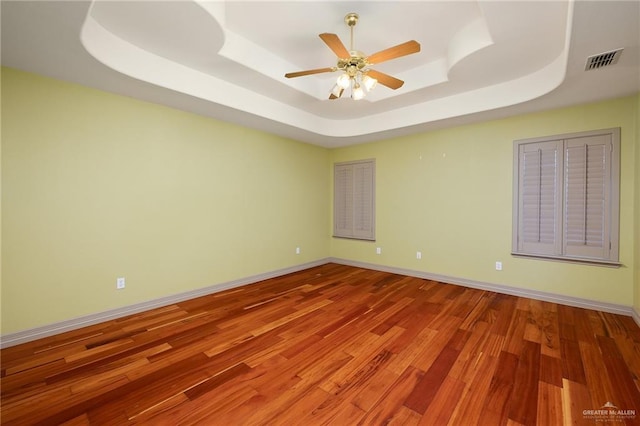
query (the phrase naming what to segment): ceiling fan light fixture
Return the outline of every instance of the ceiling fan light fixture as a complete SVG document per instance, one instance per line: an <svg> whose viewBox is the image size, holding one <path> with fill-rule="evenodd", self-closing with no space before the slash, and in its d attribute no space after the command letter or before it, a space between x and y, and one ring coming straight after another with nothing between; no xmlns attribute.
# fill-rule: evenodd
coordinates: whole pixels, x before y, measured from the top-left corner
<svg viewBox="0 0 640 426"><path fill-rule="evenodd" d="M344 91L344 88L343 88L337 84L336 83L331 91L331 94L336 98L342 97L341 96Z"/></svg>
<svg viewBox="0 0 640 426"><path fill-rule="evenodd" d="M376 86L378 82L376 79L369 76L365 74L363 78L362 79L362 83L368 92L374 89Z"/></svg>
<svg viewBox="0 0 640 426"><path fill-rule="evenodd" d="M360 100L365 97L364 96L364 91L360 84L359 83L355 83L353 87L351 95L353 100Z"/></svg>
<svg viewBox="0 0 640 426"><path fill-rule="evenodd" d="M342 88L343 89L345 89L349 87L351 78L350 77L347 73L342 73L337 79L336 85Z"/></svg>

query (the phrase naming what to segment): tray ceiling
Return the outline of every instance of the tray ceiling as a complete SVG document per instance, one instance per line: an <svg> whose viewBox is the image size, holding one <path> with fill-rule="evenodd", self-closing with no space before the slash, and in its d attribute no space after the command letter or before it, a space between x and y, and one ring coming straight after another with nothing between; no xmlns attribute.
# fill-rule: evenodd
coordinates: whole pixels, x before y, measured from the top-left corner
<svg viewBox="0 0 640 426"><path fill-rule="evenodd" d="M640 6L639 2L591 1L539 1L307 2L236 1L218 2L187 0L180 1L2 2L2 64L198 113L327 147L342 146L492 118L632 94L639 91ZM286 72L335 66L336 57L317 35L324 32L335 33L349 46L349 30L343 19L347 12L357 12L361 17L355 29L355 49L370 54L413 38L420 43L422 52L377 65L376 69L406 81L397 91L379 85L362 101L327 99L338 73L319 74L293 79L283 78ZM624 49L615 65L585 72L588 56L620 48Z"/></svg>

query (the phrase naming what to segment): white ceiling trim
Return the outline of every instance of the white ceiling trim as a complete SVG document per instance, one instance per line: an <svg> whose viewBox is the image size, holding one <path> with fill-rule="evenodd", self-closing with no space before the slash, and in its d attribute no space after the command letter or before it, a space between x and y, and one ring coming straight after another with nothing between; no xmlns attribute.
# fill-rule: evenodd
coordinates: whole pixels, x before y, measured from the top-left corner
<svg viewBox="0 0 640 426"><path fill-rule="evenodd" d="M346 138L376 133L508 106L534 99L548 93L560 85L565 78L574 2L569 2L563 50L553 61L540 69L515 79L378 113L352 118L327 118L277 100L202 71L163 57L130 42L109 30L96 19L92 13L99 4L94 2L87 13L80 36L83 46L95 58L112 69L131 77L204 100L247 112L251 114L328 137ZM196 2L221 28L224 35L223 46L217 54L222 57L326 102L326 80L310 79L283 80L282 75L296 66L277 57L264 48L224 28L224 3ZM396 75L409 81L403 95L431 85L447 81L449 72L471 55L493 44L486 20L481 16L463 27L450 41L447 62L435 61ZM381 95L370 99L377 101L391 97L393 92L380 90ZM421 78L428 70L431 78ZM411 84L419 80L422 84Z"/></svg>
<svg viewBox="0 0 640 426"><path fill-rule="evenodd" d="M190 0L60 1L1 1L2 65L206 116L321 146L336 147L391 138L475 122L632 95L640 90L640 5L639 1L502 0L346 1L212 1ZM355 47L369 53L413 38L422 44L422 52L381 64L378 70L405 80L405 85L395 92L385 87L377 88L362 101L326 99L336 74L318 74L296 79L285 79L283 73L331 65L336 58L316 34L331 31L347 42L349 36L342 18L350 10L361 14ZM624 47L617 64L585 72L586 57Z"/></svg>
<svg viewBox="0 0 640 426"><path fill-rule="evenodd" d="M306 125L313 125L318 117L236 85L147 51L118 37L103 27L89 14L85 20L80 36L82 44L89 54L102 63L112 69L133 78L198 98L274 120L282 116L288 116L290 122L277 120L290 125L297 121L302 128ZM279 114L264 114L264 111L275 111Z"/></svg>

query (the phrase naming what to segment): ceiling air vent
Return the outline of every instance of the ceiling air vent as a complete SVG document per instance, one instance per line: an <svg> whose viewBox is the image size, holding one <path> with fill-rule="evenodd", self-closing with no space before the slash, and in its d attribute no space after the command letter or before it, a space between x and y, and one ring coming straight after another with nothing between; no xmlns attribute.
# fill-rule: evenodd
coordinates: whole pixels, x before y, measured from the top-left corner
<svg viewBox="0 0 640 426"><path fill-rule="evenodd" d="M585 71L596 69L608 66L617 63L622 52L623 48L618 49L590 56L587 59L585 67Z"/></svg>

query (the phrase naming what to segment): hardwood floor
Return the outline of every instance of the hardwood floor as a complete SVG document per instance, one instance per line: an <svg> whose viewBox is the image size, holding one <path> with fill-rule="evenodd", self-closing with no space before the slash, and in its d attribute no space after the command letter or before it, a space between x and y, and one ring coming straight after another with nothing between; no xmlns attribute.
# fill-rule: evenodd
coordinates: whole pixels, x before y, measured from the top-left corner
<svg viewBox="0 0 640 426"><path fill-rule="evenodd" d="M1 418L3 424L111 424L312 425L321 424L344 425L371 424L485 425L640 424L640 330L632 318L335 264L330 264L289 275L1 350ZM618 407L613 415L604 407L608 402Z"/></svg>

